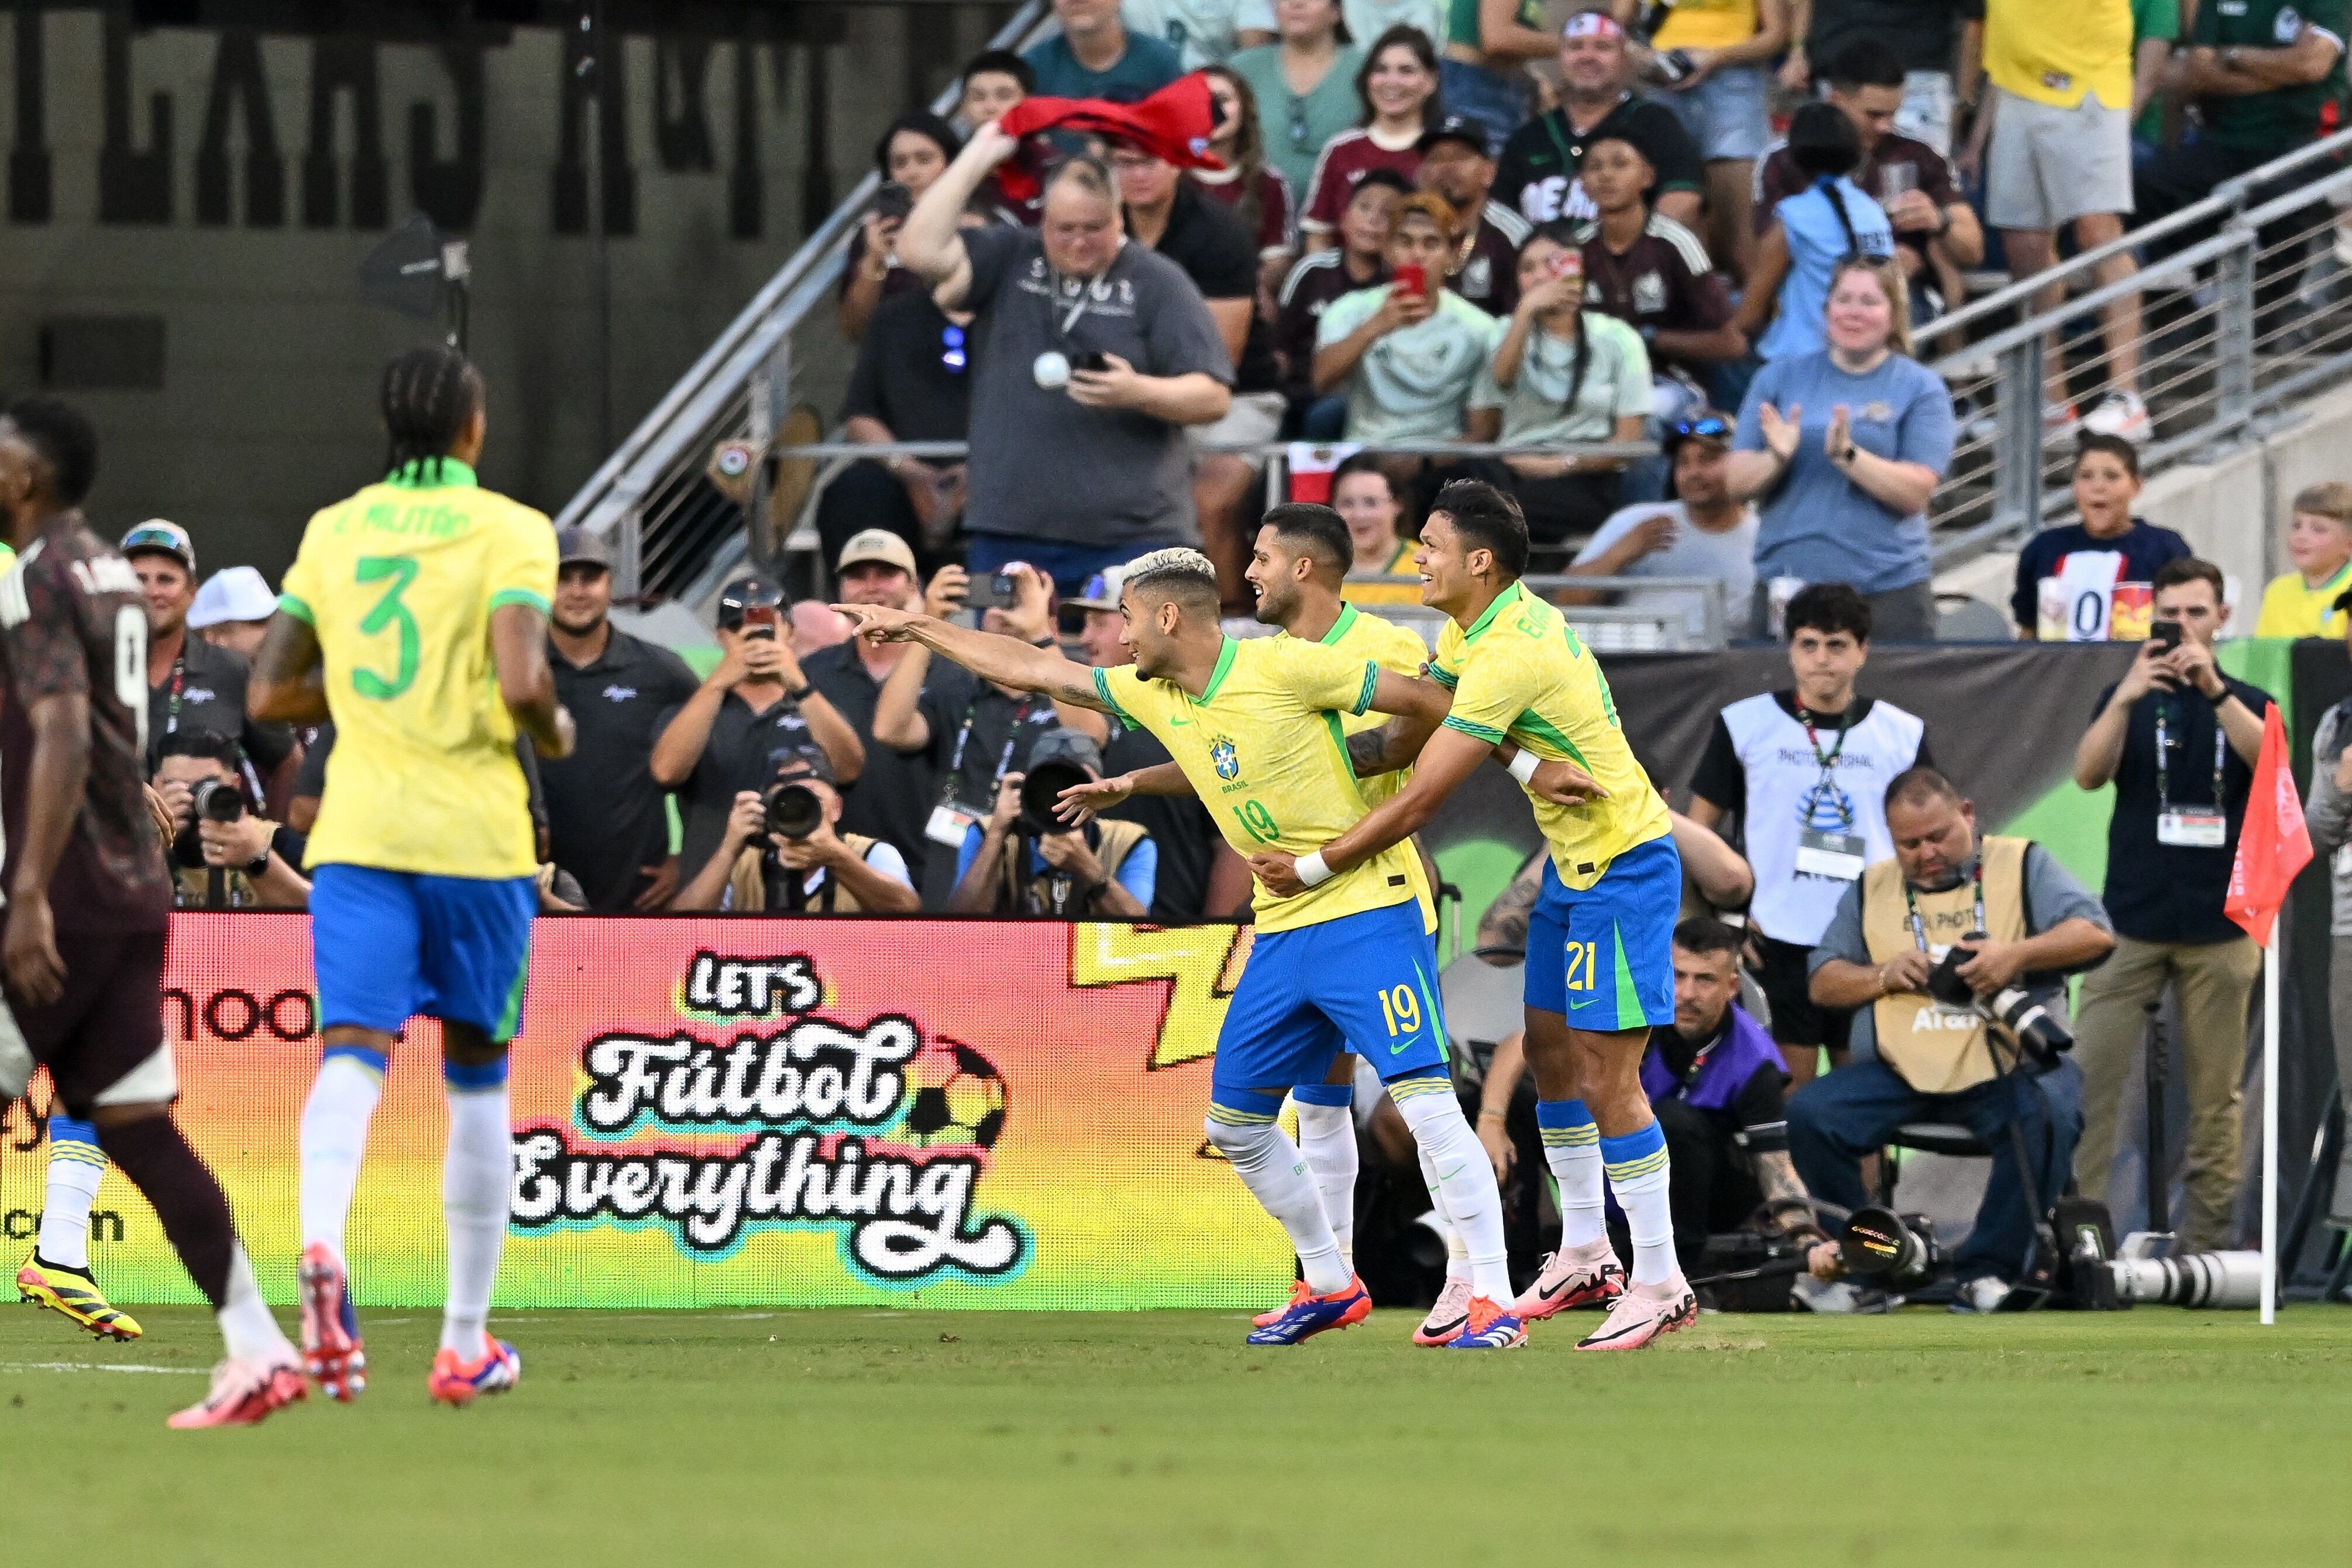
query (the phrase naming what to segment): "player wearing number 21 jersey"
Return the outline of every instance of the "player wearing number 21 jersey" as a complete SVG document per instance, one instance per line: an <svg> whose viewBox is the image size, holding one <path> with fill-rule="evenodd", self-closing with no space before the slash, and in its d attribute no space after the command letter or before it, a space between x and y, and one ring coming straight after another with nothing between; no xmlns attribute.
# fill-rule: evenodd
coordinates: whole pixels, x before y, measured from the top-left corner
<svg viewBox="0 0 2352 1568"><path fill-rule="evenodd" d="M1288 1344L1367 1317L1370 1300L1343 1259L1307 1167L1276 1117L1291 1085L1320 1081L1338 1050L1348 1047L1373 1061L1406 1121L1449 1176L1440 1194L1454 1223L1493 1240L1489 1310L1455 1343L1465 1349L1507 1348L1525 1336L1501 1306L1508 1293L1496 1179L1453 1094L1436 994L1436 962L1402 845L1320 886L1282 897L1262 889L1255 902L1256 939L1221 1031L1213 1068L1206 1135L1292 1241L1304 1285L1284 1315L1248 1335L1252 1343ZM1090 669L1024 643L879 606L841 606L869 637L919 640L984 678L1107 712L1156 736L1235 850L1309 844L1355 823L1367 809L1345 749L1340 719L1373 708L1435 721L1445 702L1437 689L1320 644L1292 638L1231 639L1221 629L1215 570L1197 550L1158 550L1129 564L1121 590L1122 637L1136 653L1132 667ZM1133 777L1078 787L1064 801L1107 808L1132 790Z"/></svg>

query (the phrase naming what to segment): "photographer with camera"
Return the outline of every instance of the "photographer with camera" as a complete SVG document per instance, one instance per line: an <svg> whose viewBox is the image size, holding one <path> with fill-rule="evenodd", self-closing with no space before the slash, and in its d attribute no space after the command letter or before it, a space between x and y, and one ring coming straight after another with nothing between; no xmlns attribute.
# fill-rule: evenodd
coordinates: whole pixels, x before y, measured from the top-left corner
<svg viewBox="0 0 2352 1568"><path fill-rule="evenodd" d="M303 859L302 836L249 812L245 795L244 756L236 742L205 729L182 729L165 737L152 783L155 795L173 818L169 850L176 907L186 909L308 908L310 885L297 868Z"/></svg>
<svg viewBox="0 0 2352 1568"><path fill-rule="evenodd" d="M1156 888L1158 850L1147 831L1133 822L1097 818L1077 827L1059 820L1055 805L1063 791L1104 777L1100 748L1090 736L1065 727L1042 735L1032 749L1027 772L1005 774L986 825L970 827L959 859L957 885L946 906L950 912L1012 914L1062 920L1148 920Z"/></svg>
<svg viewBox="0 0 2352 1568"><path fill-rule="evenodd" d="M1859 1163L1907 1121L1960 1123L1993 1151L1990 1182L1971 1231L1955 1258L1959 1310L1991 1310L2034 1255L2037 1223L2063 1190L2081 1122L2082 1072L2066 1053L2074 1043L2064 1026L2065 976L2102 962L2116 944L2105 910L2045 849L2023 838L1979 835L1973 808L1939 773L1919 767L1899 773L1885 789L1885 816L1895 856L1873 864L1846 890L1810 961L1811 1001L1822 1007L1853 1008L1849 1065L1804 1085L1788 1103L1789 1143L1798 1173L1814 1197L1852 1212L1869 1203ZM2033 1196L2028 1198L2016 1155L2019 1142L2032 1164ZM1833 1251L1822 1254L1815 1273L1834 1277Z"/></svg>
<svg viewBox="0 0 2352 1568"><path fill-rule="evenodd" d="M832 915L916 912L920 904L900 852L885 841L837 830L843 802L831 765L822 751L812 748L787 754L777 763L764 790L739 792L730 810L719 848L670 905L671 910Z"/></svg>

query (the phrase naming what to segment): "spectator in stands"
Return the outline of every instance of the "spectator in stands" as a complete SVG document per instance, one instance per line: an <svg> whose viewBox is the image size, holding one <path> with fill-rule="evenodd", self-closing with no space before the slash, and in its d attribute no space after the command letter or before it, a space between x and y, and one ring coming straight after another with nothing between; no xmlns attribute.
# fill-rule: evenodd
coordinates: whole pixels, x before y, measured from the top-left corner
<svg viewBox="0 0 2352 1568"><path fill-rule="evenodd" d="M1400 25L1382 34L1366 52L1354 81L1362 110L1360 125L1340 132L1323 145L1308 184L1299 225L1306 245L1314 249L1337 245L1336 228L1349 195L1365 174L1377 168L1391 169L1411 182L1418 172L1422 138L1438 122L1437 58L1426 36L1415 27Z"/></svg>
<svg viewBox="0 0 2352 1568"><path fill-rule="evenodd" d="M844 335L854 342L861 339L877 306L887 296L924 291L919 277L898 263L893 247L903 219L877 210L867 213L851 239L841 287L839 316ZM875 163L882 180L903 185L910 199L917 199L937 181L961 148L961 140L947 121L925 110L900 115L877 142Z"/></svg>
<svg viewBox="0 0 2352 1568"><path fill-rule="evenodd" d="M586 908L599 913L656 910L666 907L677 887L678 867L670 851L667 793L649 770L655 742L667 719L692 698L699 682L677 653L614 628L609 618L613 585L610 548L602 537L577 527L558 531L559 580L549 625L549 659L559 700L574 717L579 740L570 756L537 762L550 837L548 856L579 882Z"/></svg>
<svg viewBox="0 0 2352 1568"><path fill-rule="evenodd" d="M889 843L839 828L845 804L823 752L793 752L775 762L764 788L735 795L718 849L677 896L675 910L763 913L834 915L917 912L921 904L901 854Z"/></svg>
<svg viewBox="0 0 2352 1568"><path fill-rule="evenodd" d="M1641 339L1633 328L1612 317L1584 309L1581 257L1571 225L1559 221L1538 228L1518 258L1519 303L1508 321L1491 323L1488 353L1469 400L1471 439L1528 447L1641 439L1652 405L1651 371ZM1595 531L1618 507L1624 458L1544 453L1506 456L1501 483L1519 501L1532 545L1551 547Z"/></svg>
<svg viewBox="0 0 2352 1568"><path fill-rule="evenodd" d="M1516 210L1492 199L1489 195L1496 171L1485 122L1465 116L1447 114L1420 142L1421 161L1415 178L1419 188L1441 195L1454 208L1458 240L1451 270L1451 286L1457 294L1491 315L1507 318L1517 306L1517 255L1532 229Z"/></svg>
<svg viewBox="0 0 2352 1568"><path fill-rule="evenodd" d="M1215 446L1252 446L1270 443L1279 435L1286 409L1270 326L1256 310L1259 250L1238 217L1180 174L1171 163L1140 149L1121 146L1110 155L1124 203L1123 220L1129 240L1178 263L1204 300L1228 353L1233 397L1225 416L1213 423L1191 426L1186 433L1194 449L1193 500L1203 552L1215 563L1229 599L1238 608L1248 596L1242 574L1249 556L1242 516L1258 482L1263 464L1251 456L1204 449Z"/></svg>
<svg viewBox="0 0 2352 1568"><path fill-rule="evenodd" d="M1786 0L1728 0L1715 5L1684 5L1670 10L1646 47L1635 49L1636 65L1655 85L1652 94L1675 112L1705 162L1709 246L1736 277L1746 277L1753 265L1753 175L1771 137L1768 108L1769 64L1790 41ZM1648 0L1612 0L1615 20L1631 26L1644 10ZM1680 74L1669 76L1659 65L1662 57L1673 61Z"/></svg>
<svg viewBox="0 0 2352 1568"><path fill-rule="evenodd" d="M1754 635L1754 552L1760 522L1753 505L1733 500L1727 486L1733 423L1724 415L1708 411L1669 426L1663 445L1670 467L1666 501L1629 505L1610 517L1566 570L1570 576L1712 578L1724 587L1724 636L1736 641ZM1661 613L1681 608L1694 642L1707 631L1702 596L1685 589L1623 590L1609 596L1624 607ZM1603 596L1599 591L1571 591L1557 595L1562 603L1594 603Z"/></svg>
<svg viewBox="0 0 2352 1568"><path fill-rule="evenodd" d="M1875 196L1887 216L1913 293L1915 321L1925 317L1929 283L1948 310L1962 301L1961 271L1983 261L1983 231L1944 156L1927 143L1893 129L1904 102L1906 73L1895 49L1872 37L1861 37L1827 60L1828 100L1843 111L1860 137L1863 159L1852 177L1855 185ZM1759 222L1767 224L1780 202L1803 192L1808 183L1784 142L1769 154L1759 173Z"/></svg>
<svg viewBox="0 0 2352 1568"><path fill-rule="evenodd" d="M2305 488L2293 499L2286 550L2294 569L2273 579L2265 588L2255 631L2256 637L2288 638L2340 637L2347 627L2342 596L2352 583L2352 484L2330 479Z"/></svg>
<svg viewBox="0 0 2352 1568"><path fill-rule="evenodd" d="M1156 895L1158 850L1145 828L1129 820L1095 819L1075 827L1050 814L1050 804L1040 800L1034 811L1024 804L1024 771L1006 773L986 822L970 826L959 860L957 886L947 905L949 912L1013 914L1063 920L1146 920ZM1097 780L1104 776L1102 755L1096 740L1073 729L1055 729L1037 738L1028 759L1030 771L1062 763Z"/></svg>
<svg viewBox="0 0 2352 1568"><path fill-rule="evenodd" d="M739 793L763 786L778 760L798 751L824 752L837 778L855 780L866 761L863 742L830 701L808 681L784 636L783 595L773 583L755 574L731 581L720 590L715 632L723 655L718 665L663 724L655 741L648 766L656 786L681 793L684 826L679 874L690 881L719 846Z"/></svg>
<svg viewBox="0 0 2352 1568"><path fill-rule="evenodd" d="M1983 63L1991 83L1961 160L1964 171L1984 170L1987 219L2000 231L2011 279L2028 279L2057 265L2056 231L2070 225L2076 250L2084 251L2121 237L2134 205L2130 140L2133 66L2131 0L2081 0L2057 6L2040 0L1989 0ZM2140 300L2128 290L2102 307L2106 394L2078 423L2097 433L2145 438L2150 424L2138 391ZM2044 342L2044 426L2063 433L2077 424L2061 335L2053 331ZM2096 266L2098 286L2118 284L2137 272L2133 253L2125 248ZM2033 297L2036 310L2053 310L2063 300L2064 284L2054 280Z"/></svg>
<svg viewBox="0 0 2352 1568"><path fill-rule="evenodd" d="M1791 43L1780 72L1780 82L1790 93L1805 93L1828 71L1816 71L1814 61L1827 68L1856 42L1871 42L1893 50L1903 72L1901 102L1894 120L1895 130L1948 159L1953 153L1957 79L1973 84L1982 44L1984 0L1791 0Z"/></svg>
<svg viewBox="0 0 2352 1568"><path fill-rule="evenodd" d="M1737 701L1719 711L1692 783L1694 820L1726 833L1733 817L1757 882L1749 908L1750 943L1775 1037L1785 1047L1795 1085L1814 1078L1821 1050L1834 1067L1846 1064L1851 1012L1813 1002L1809 990L1808 953L1822 940L1843 898L1868 865L1894 854L1884 800L1890 783L1911 768L1933 766L1923 721L1890 702L1858 696L1857 680L1868 659L1872 619L1866 603L1849 586L1831 583L1805 588L1788 605L1788 658L1795 679L1790 688Z"/></svg>
<svg viewBox="0 0 2352 1568"><path fill-rule="evenodd" d="M186 909L306 908L310 885L299 870L304 857L304 837L263 817L247 793L245 761L236 740L205 730L187 730L166 738L152 783L153 799L159 799L175 824L167 845L174 882L174 905ZM197 811L196 792L210 786L236 799L237 815L231 821Z"/></svg>
<svg viewBox="0 0 2352 1568"><path fill-rule="evenodd" d="M2243 1065L2248 1003L2263 961L2260 948L2223 912L2270 699L2263 690L2221 673L2211 646L2229 618L2220 569L2194 557L2168 563L2156 576L2155 615L2181 626L2179 647L2147 641L2121 681L2101 693L2074 758L2074 782L2087 791L2114 783L2104 899L2117 935L2115 954L2081 984L2074 1058L2083 1070L2084 1129L2074 1168L2084 1194L2099 1198L2108 1191L2124 1085L2140 1068L2147 1005L2176 990L2189 1111L2186 1159L2187 1211L2178 1226L2178 1254L2236 1246Z"/></svg>
<svg viewBox="0 0 2352 1568"><path fill-rule="evenodd" d="M1177 50L1160 38L1130 32L1121 19L1119 0L1054 0L1052 7L1062 31L1027 49L1023 57L1034 72L1034 94L1055 97L1101 100L1121 103L1136 103L1184 74Z"/></svg>
<svg viewBox="0 0 2352 1568"><path fill-rule="evenodd" d="M2331 949L2329 967L2329 1020L2338 1069L2337 1092L2347 1114L2352 1114L2352 857L2341 853L2352 837L2352 699L2337 702L2322 716L2314 738L2305 818L2315 858L2331 868ZM2333 1229L2352 1230L2352 1139L2342 1142L2326 1222Z"/></svg>
<svg viewBox="0 0 2352 1568"><path fill-rule="evenodd" d="M1015 150L1015 142L991 124L976 132L963 153L916 206L898 239L901 258L932 281L940 308L976 313L965 527L971 537L967 563L977 574L1019 560L1037 564L1057 581L1081 583L1094 572L1160 544L1191 542L1197 536L1185 427L1221 420L1232 406L1233 357L1199 291L1174 260L1125 241L1109 171L1097 159L1075 155L1048 174L1042 228L958 229L958 216L982 179Z"/></svg>
<svg viewBox="0 0 2352 1568"><path fill-rule="evenodd" d="M1144 828L1156 852L1156 865L1150 918L1162 924L1230 919L1251 907L1252 887L1247 863L1223 840L1201 799L1189 793L1180 795L1134 795L1102 816ZM1122 639L1124 623L1118 605L1125 570L1114 567L1092 579L1064 605L1077 606L1083 616L1078 640L1089 666L1117 668L1133 663L1133 650ZM1101 752L1105 776L1119 776L1171 761L1167 749L1146 730L1120 726Z"/></svg>
<svg viewBox="0 0 2352 1568"><path fill-rule="evenodd" d="M1616 136L1633 143L1650 165L1656 182L1647 195L1654 209L1689 228L1698 226L1706 175L1698 149L1670 109L1631 93L1632 68L1624 30L1605 11L1589 10L1572 16L1563 30L1559 50L1563 104L1513 132L1502 151L1494 195L1535 225L1563 216L1583 219L1597 214L1579 178L1588 148L1601 136Z"/></svg>
<svg viewBox="0 0 2352 1568"><path fill-rule="evenodd" d="M1237 47L1237 26L1244 0L1123 0L1120 9L1122 20L1133 33L1162 40L1177 52L1181 70L1190 72L1223 64Z"/></svg>
<svg viewBox="0 0 2352 1568"><path fill-rule="evenodd" d="M1399 534L1403 500L1375 456L1360 452L1348 458L1335 472L1330 503L1349 527L1353 552L1347 576L1349 580L1412 574L1418 543Z"/></svg>
<svg viewBox="0 0 2352 1568"><path fill-rule="evenodd" d="M1310 187L1319 153L1328 142L1355 124L1361 110L1354 84L1364 58L1360 48L1339 42L1343 16L1338 0L1275 0L1271 19L1280 41L1241 50L1227 62L1234 73L1250 87L1265 135L1265 157L1302 201Z"/></svg>
<svg viewBox="0 0 2352 1568"><path fill-rule="evenodd" d="M2099 640L2147 635L2144 626L2126 632L2112 625L2113 590L2123 584L2150 584L2162 566L2193 553L2183 536L2135 517L2131 510L2142 486L2137 447L2122 437L2085 434L2080 439L2071 479L2078 522L2043 530L2026 543L2019 556L2011 608L2021 639Z"/></svg>
<svg viewBox="0 0 2352 1568"><path fill-rule="evenodd" d="M1316 345L1322 316L1329 305L1346 294L1384 283L1388 277L1386 258L1398 201L1411 193L1404 179L1388 171L1373 171L1359 184L1342 216L1339 247L1308 252L1292 267L1280 290L1275 340L1288 397L1306 437L1319 440L1338 440L1346 426L1345 395L1318 395L1313 379Z"/></svg>
<svg viewBox="0 0 2352 1568"><path fill-rule="evenodd" d="M2140 171L2158 153L2167 138L2165 129L2166 106L2162 88L2183 23L2181 0L2132 0L2134 67L2132 110L2132 141L2136 211L2142 226L2149 220L2147 201L2137 189Z"/></svg>
<svg viewBox="0 0 2352 1568"><path fill-rule="evenodd" d="M1275 295L1297 249L1295 194L1282 173L1265 161L1263 127L1249 84L1228 67L1219 66L1206 71L1216 116L1216 130L1210 145L1225 168L1188 170L1187 177L1234 216L1257 244L1258 264L1257 308L1260 317L1270 325L1275 318Z"/></svg>
<svg viewBox="0 0 2352 1568"><path fill-rule="evenodd" d="M1035 72L1021 56L1009 50L991 49L973 58L962 69L957 118L966 133L995 120L1037 90Z"/></svg>
<svg viewBox="0 0 2352 1568"><path fill-rule="evenodd" d="M1398 203L1387 253L1392 281L1344 295L1327 308L1318 325L1313 374L1315 391L1323 396L1344 389L1348 399L1347 439L1360 442L1452 440L1461 437L1471 390L1488 358L1493 320L1450 290L1444 282L1454 241L1452 207L1441 198L1423 192Z"/></svg>
<svg viewBox="0 0 2352 1568"><path fill-rule="evenodd" d="M842 409L844 440L862 444L964 440L969 429L972 313L965 310L943 311L927 289L914 289L883 300L860 343ZM936 563L949 554L966 505L967 460L898 456L854 461L835 475L819 497L815 521L824 559L836 558L852 535L878 525Z"/></svg>
<svg viewBox="0 0 2352 1568"><path fill-rule="evenodd" d="M247 565L223 569L199 587L187 612L186 625L207 643L232 652L250 661L260 647L269 616L275 612L277 597L258 571Z"/></svg>
<svg viewBox="0 0 2352 1568"><path fill-rule="evenodd" d="M2143 226L2200 201L2221 183L2304 146L2340 120L2328 117L2343 102L2345 33L2352 27L2352 6L2340 0L2305 0L2300 7L2277 0L2250 0L2241 5L2197 5L2188 50L2170 61L2160 78L2164 90L2198 102L2201 132L2171 149L2159 151L2138 170L2133 186L2137 221Z"/></svg>
<svg viewBox="0 0 2352 1568"><path fill-rule="evenodd" d="M1348 35L1354 39L1373 39L1393 24L1409 24L1422 30L1435 44L1442 44L1445 34L1447 0L1342 0L1340 8ZM1277 41L1277 0L1243 0L1236 21L1237 39L1244 49Z"/></svg>
<svg viewBox="0 0 2352 1568"><path fill-rule="evenodd" d="M1905 283L1892 262L1855 258L1839 264L1828 289L1826 349L1768 363L1750 384L1740 414L1728 479L1734 498L1760 500L1762 513L1756 563L1759 595L1769 596L1772 578L1851 583L1867 598L1881 641L1933 640L1937 626L1926 508L1950 459L1954 437L1953 401L1942 380L1910 357Z"/></svg>
<svg viewBox="0 0 2352 1568"><path fill-rule="evenodd" d="M195 557L191 538L181 526L158 518L138 525L124 535L119 547L140 578L148 626L146 680L148 684L147 769L152 773L167 738L183 731L205 731L239 742L241 765L251 771L249 794L257 802L283 800L299 764L299 747L288 726L250 719L245 700L250 665L242 655L188 634L187 618L195 595Z"/></svg>
<svg viewBox="0 0 2352 1568"><path fill-rule="evenodd" d="M1824 342L1823 304L1832 270L1848 257L1890 258L1895 250L1891 225L1883 208L1850 178L1861 163L1861 141L1850 119L1835 106L1815 103L1803 106L1791 120L1787 151L1805 187L1776 204L1738 313L1738 327L1756 341L1758 354L1767 362L1820 352Z"/></svg>
<svg viewBox="0 0 2352 1568"><path fill-rule="evenodd" d="M1543 0L1446 0L1440 83L1445 102L1454 111L1483 121L1496 144L1510 135L1528 116L1530 95L1527 66L1553 53L1556 45L1549 30Z"/></svg>
<svg viewBox="0 0 2352 1568"><path fill-rule="evenodd" d="M1650 355L1656 411L1681 417L1706 406L1707 388L1727 366L1744 358L1748 347L1723 280L1696 236L1675 220L1648 208L1646 195L1655 175L1634 142L1614 135L1593 139L1582 163L1585 188L1599 216L1579 232L1588 307L1634 327Z"/></svg>

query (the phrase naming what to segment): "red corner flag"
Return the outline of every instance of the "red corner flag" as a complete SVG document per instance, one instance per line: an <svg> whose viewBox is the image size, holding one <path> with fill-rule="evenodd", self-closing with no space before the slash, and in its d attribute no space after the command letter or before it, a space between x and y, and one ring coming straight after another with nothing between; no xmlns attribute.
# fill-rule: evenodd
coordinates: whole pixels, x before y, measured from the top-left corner
<svg viewBox="0 0 2352 1568"><path fill-rule="evenodd" d="M2267 706L2263 735L2225 902L2225 913L2261 945L2269 946L2276 916L2297 873L2315 858L2301 803L2293 777L2288 747L2278 704Z"/></svg>

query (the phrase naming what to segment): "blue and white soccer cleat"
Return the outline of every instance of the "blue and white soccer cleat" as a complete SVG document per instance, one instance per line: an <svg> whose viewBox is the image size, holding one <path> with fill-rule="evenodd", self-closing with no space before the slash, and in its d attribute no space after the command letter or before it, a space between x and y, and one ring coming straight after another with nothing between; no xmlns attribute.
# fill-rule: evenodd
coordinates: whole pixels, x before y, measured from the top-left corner
<svg viewBox="0 0 2352 1568"><path fill-rule="evenodd" d="M1468 1306L1467 1316L1460 1333L1449 1342L1446 1348L1469 1351L1510 1349L1523 1344L1528 1336L1524 1321L1509 1309L1486 1297L1474 1297Z"/></svg>
<svg viewBox="0 0 2352 1568"><path fill-rule="evenodd" d="M1363 1321L1372 1310L1372 1302L1360 1279L1351 1275L1346 1287L1327 1295L1299 1294L1270 1324L1252 1330L1245 1342L1253 1345L1294 1345L1324 1331L1348 1327Z"/></svg>
<svg viewBox="0 0 2352 1568"><path fill-rule="evenodd" d="M488 1352L471 1363L461 1361L457 1352L446 1348L438 1351L427 1381L430 1398L461 1408L481 1395L508 1392L519 1384L521 1369L520 1356L509 1343L492 1339Z"/></svg>

